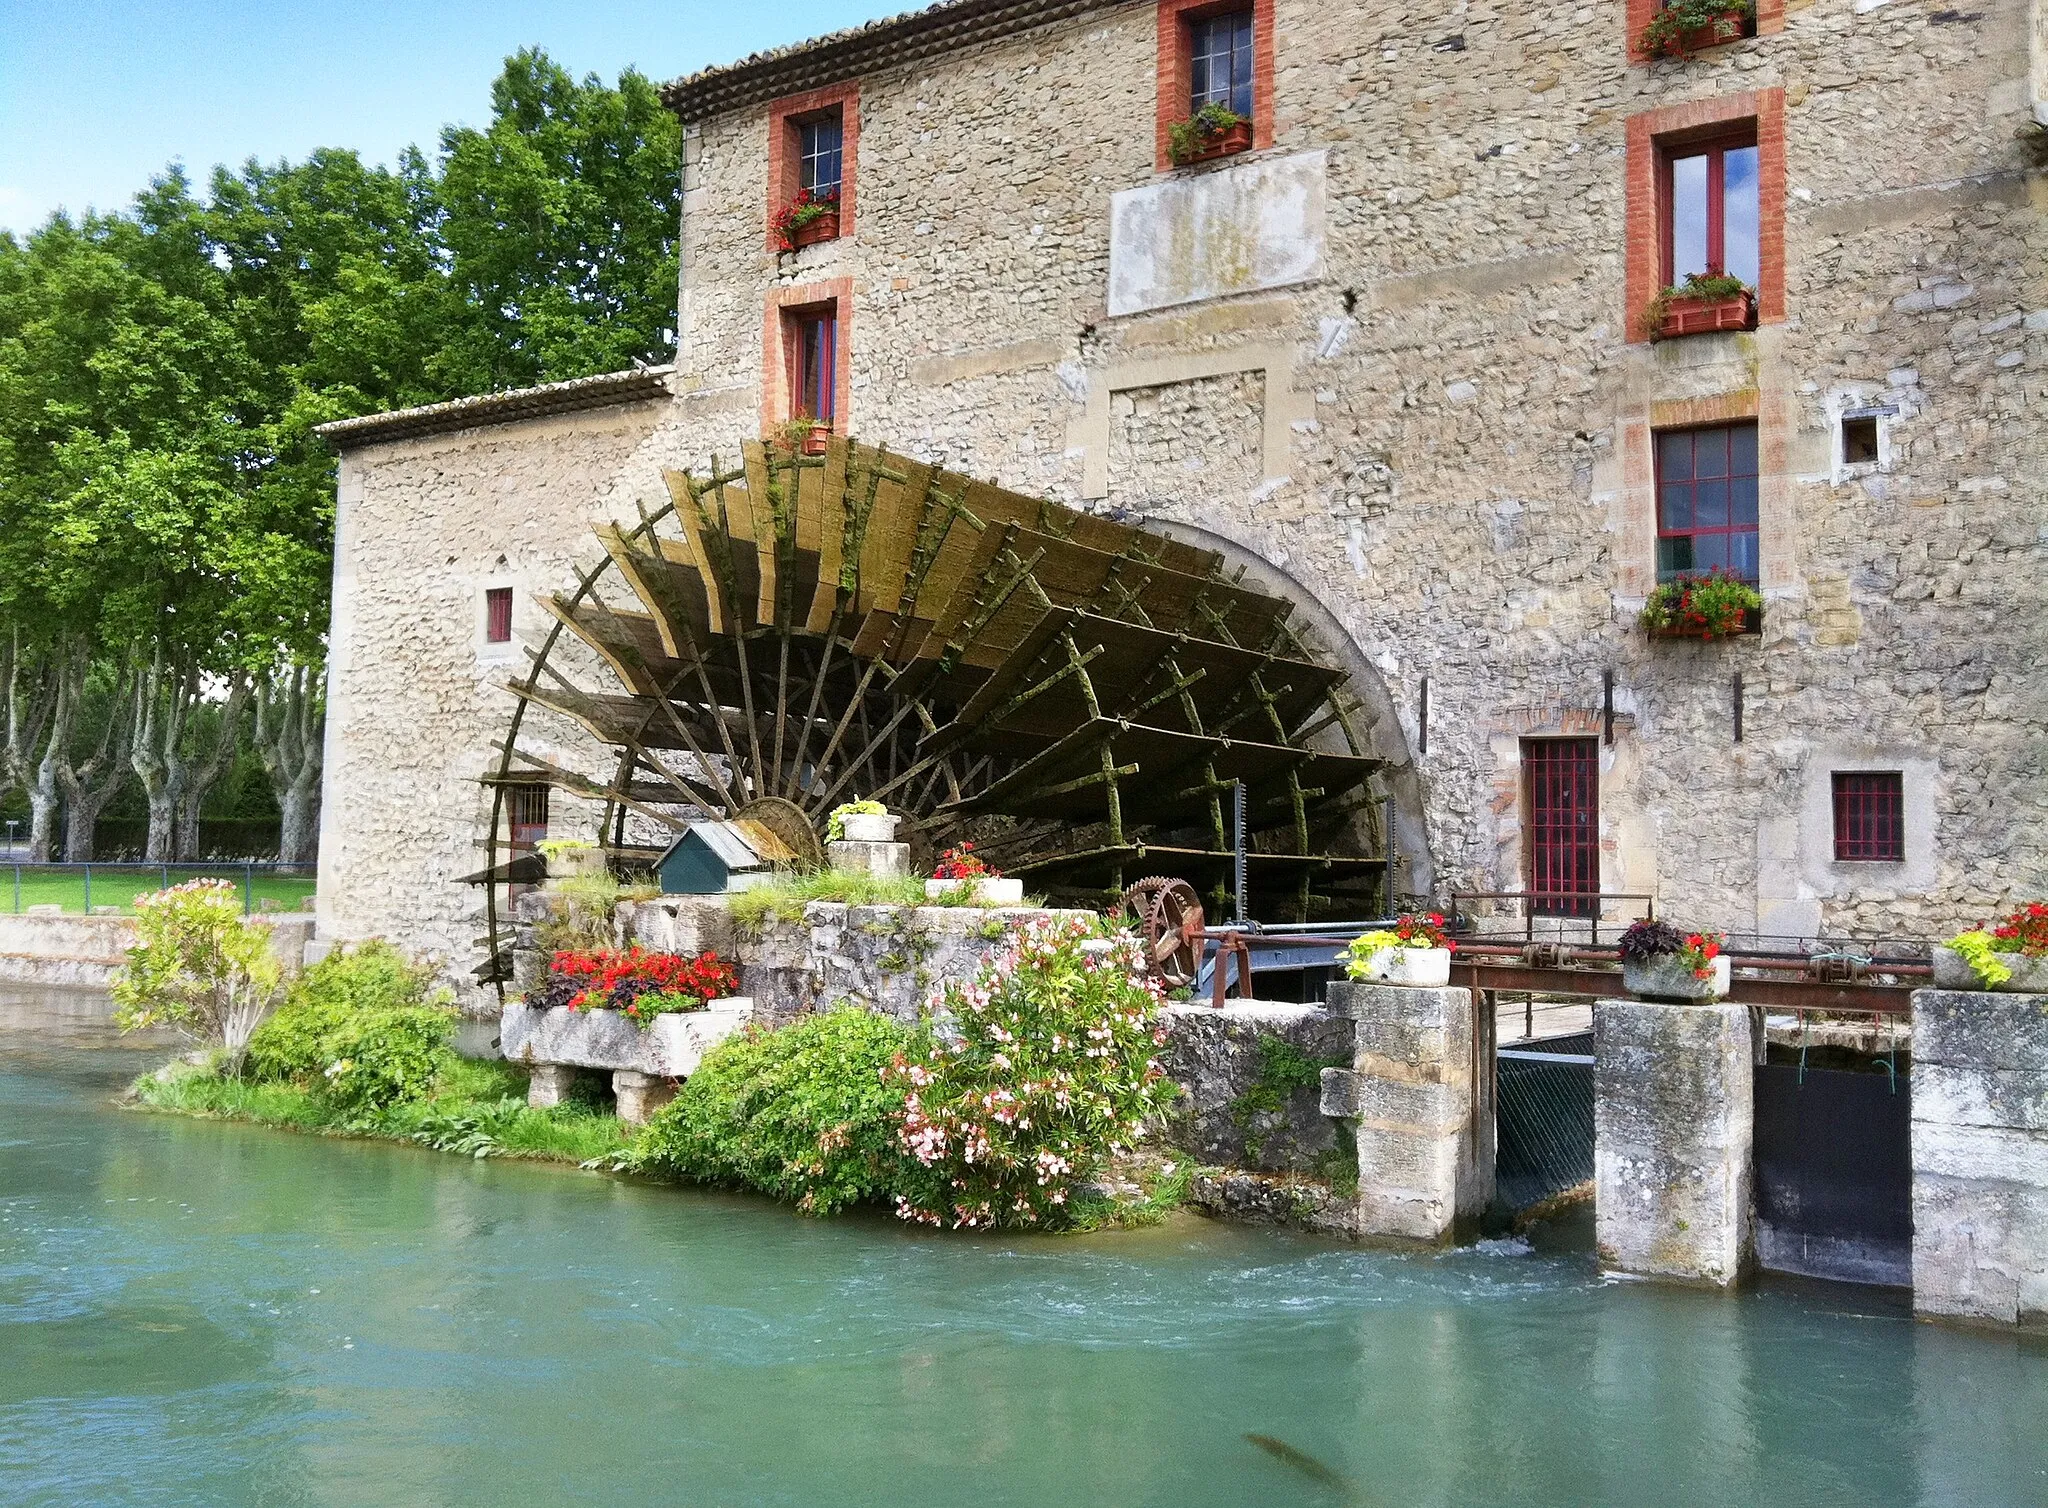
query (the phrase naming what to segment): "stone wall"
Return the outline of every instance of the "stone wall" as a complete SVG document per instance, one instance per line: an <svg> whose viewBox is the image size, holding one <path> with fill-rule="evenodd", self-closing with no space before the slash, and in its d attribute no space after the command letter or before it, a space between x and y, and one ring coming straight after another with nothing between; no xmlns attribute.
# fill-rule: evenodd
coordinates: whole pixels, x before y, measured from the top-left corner
<svg viewBox="0 0 2048 1508"><path fill-rule="evenodd" d="M1278 0L1273 148L1187 177L1244 176L1233 205L1321 176L1320 260L1306 272L1171 284L1215 296L1112 316L1112 196L1154 184L1155 5L1138 2L862 78L856 234L787 256L764 250L766 106L687 124L680 354L672 406L361 449L346 464L322 883L323 920L351 936L425 917L418 940L469 962L477 899L450 882L477 861L478 773L503 714L472 649L476 588L500 566L526 590L560 586L597 554L579 521L659 496L662 465L700 465L759 430L768 301L846 287L853 434L1061 500L1134 508L1252 553L1324 607L1358 652L1442 889L1522 886L1521 739L1604 732L1602 671L1614 673L1614 743L1602 749L1602 879L1696 925L1797 933L1852 929L1934 935L1977 920L2048 876L2048 696L2040 377L2048 362L2048 190L2016 130L2028 121L2028 5L2000 0L1960 13L1902 4L1790 6L1783 29L1681 62L1628 63L1622 5L1417 18ZM1627 120L1650 110L1774 88L1784 92L1786 319L1754 331L1644 344L1625 305ZM1764 633L1711 646L1646 640L1632 621L1653 573L1652 426L1752 412L1764 439ZM1913 770L1909 865L1836 864L1815 801L1833 768ZM1844 407L1888 406L1879 463L1845 464L1834 437ZM1743 676L1743 741L1733 739L1733 676ZM1416 718L1426 677L1431 711L1425 755Z"/></svg>

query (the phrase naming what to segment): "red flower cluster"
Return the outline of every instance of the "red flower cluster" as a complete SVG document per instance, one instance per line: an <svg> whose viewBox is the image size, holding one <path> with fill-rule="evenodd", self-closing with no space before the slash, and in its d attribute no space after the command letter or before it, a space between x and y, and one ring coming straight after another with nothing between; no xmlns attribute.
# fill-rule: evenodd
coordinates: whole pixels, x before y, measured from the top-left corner
<svg viewBox="0 0 2048 1508"><path fill-rule="evenodd" d="M1713 963L1721 954L1725 939L1721 933L1705 933L1691 934L1686 937L1682 958L1690 967L1696 978L1708 979L1714 974Z"/></svg>
<svg viewBox="0 0 2048 1508"><path fill-rule="evenodd" d="M2015 952L2034 957L2048 956L2048 903L2034 902L2019 907L2000 923L1989 929L2001 946L1998 951Z"/></svg>
<svg viewBox="0 0 2048 1508"><path fill-rule="evenodd" d="M794 199L771 216L770 228L785 250L794 250L794 236L799 230L828 214L837 213L839 206L839 197L836 190L817 196L807 189L799 189Z"/></svg>
<svg viewBox="0 0 2048 1508"><path fill-rule="evenodd" d="M1417 915L1401 915L1392 929L1405 947L1455 950L1456 945L1445 932L1445 918L1441 913L1431 912Z"/></svg>
<svg viewBox="0 0 2048 1508"><path fill-rule="evenodd" d="M943 880L964 880L978 878L1001 878L1001 871L988 866L973 853L973 842L963 842L956 847L946 850L941 856L933 871L933 878Z"/></svg>
<svg viewBox="0 0 2048 1508"><path fill-rule="evenodd" d="M613 1008L635 1017L640 1014L637 1003L641 995L655 993L688 996L705 1002L737 993L739 982L735 969L710 949L693 958L678 954L653 952L635 945L623 952L562 950L554 953L550 974L569 981L588 980L565 1004L571 1010Z"/></svg>

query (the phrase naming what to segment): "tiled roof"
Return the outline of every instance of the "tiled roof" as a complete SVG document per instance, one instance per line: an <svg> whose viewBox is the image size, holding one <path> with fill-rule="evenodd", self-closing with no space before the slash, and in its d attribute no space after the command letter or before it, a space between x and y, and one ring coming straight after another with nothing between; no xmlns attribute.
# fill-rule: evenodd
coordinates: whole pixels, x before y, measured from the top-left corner
<svg viewBox="0 0 2048 1508"><path fill-rule="evenodd" d="M672 395L667 380L674 367L662 365L609 373L395 411L340 420L316 426L315 432L339 450L433 434L639 402L665 400Z"/></svg>
<svg viewBox="0 0 2048 1508"><path fill-rule="evenodd" d="M1126 4L1133 0L942 0L938 4L701 70L664 86L662 101L684 121L696 120L850 79L879 68L891 67L1043 25Z"/></svg>

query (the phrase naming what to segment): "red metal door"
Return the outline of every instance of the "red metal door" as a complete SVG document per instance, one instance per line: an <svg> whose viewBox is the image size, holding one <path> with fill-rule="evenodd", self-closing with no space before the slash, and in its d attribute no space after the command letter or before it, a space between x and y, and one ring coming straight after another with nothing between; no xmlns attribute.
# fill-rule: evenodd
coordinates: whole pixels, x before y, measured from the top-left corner
<svg viewBox="0 0 2048 1508"><path fill-rule="evenodd" d="M1590 738L1524 740L1523 763L1526 776L1527 849L1531 915L1586 917L1597 915L1597 899L1580 900L1580 896L1597 897L1599 889L1598 741Z"/></svg>

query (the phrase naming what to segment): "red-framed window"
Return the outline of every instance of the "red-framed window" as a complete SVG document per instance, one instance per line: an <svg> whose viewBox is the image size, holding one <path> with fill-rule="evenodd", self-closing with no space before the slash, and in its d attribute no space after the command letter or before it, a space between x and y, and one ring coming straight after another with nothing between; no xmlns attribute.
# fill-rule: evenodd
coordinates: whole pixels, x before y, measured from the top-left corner
<svg viewBox="0 0 2048 1508"><path fill-rule="evenodd" d="M1660 431L1654 435L1657 484L1657 573L1659 582L1718 570L1753 584L1759 582L1758 476L1758 427L1753 420L1724 425Z"/></svg>
<svg viewBox="0 0 2048 1508"><path fill-rule="evenodd" d="M836 304L800 308L785 312L785 348L789 365L788 384L790 419L814 419L832 427L837 418L838 365L838 318Z"/></svg>
<svg viewBox="0 0 2048 1508"><path fill-rule="evenodd" d="M1677 286L1691 273L1726 272L1755 289L1760 283L1760 202L1759 149L1753 124L1741 132L1698 143L1660 144L1659 161L1661 206L1660 249L1663 286Z"/></svg>
<svg viewBox="0 0 2048 1508"><path fill-rule="evenodd" d="M1599 871L1599 745L1595 738L1524 739L1522 747L1526 797L1529 910L1532 915L1585 917L1598 915Z"/></svg>
<svg viewBox="0 0 2048 1508"><path fill-rule="evenodd" d="M1210 104L1219 104L1247 118L1254 116L1254 15L1250 6L1200 15L1188 20L1189 90L1188 110L1190 114Z"/></svg>
<svg viewBox="0 0 2048 1508"><path fill-rule="evenodd" d="M1905 857L1903 780L1900 772L1833 772L1834 853L1836 861L1903 862Z"/></svg>
<svg viewBox="0 0 2048 1508"><path fill-rule="evenodd" d="M512 621L513 593L510 587L488 588L485 593L485 640L490 643L508 643L512 637Z"/></svg>
<svg viewBox="0 0 2048 1508"><path fill-rule="evenodd" d="M842 181L844 132L842 108L836 105L818 114L795 121L798 186L816 198L838 197Z"/></svg>

